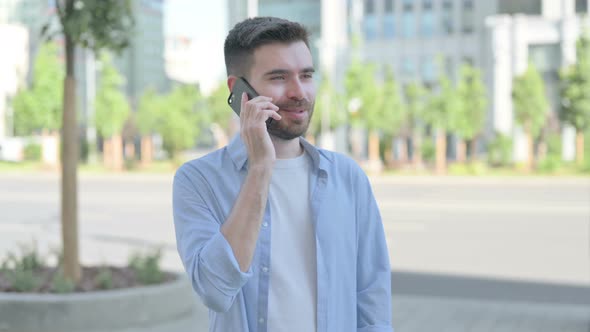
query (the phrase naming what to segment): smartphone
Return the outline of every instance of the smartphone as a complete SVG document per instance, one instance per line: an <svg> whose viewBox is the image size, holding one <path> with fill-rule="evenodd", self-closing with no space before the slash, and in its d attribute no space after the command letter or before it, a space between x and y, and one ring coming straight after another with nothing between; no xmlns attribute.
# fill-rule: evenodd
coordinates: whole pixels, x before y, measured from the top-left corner
<svg viewBox="0 0 590 332"><path fill-rule="evenodd" d="M242 77L239 77L234 84L233 88L227 100L228 104L234 111L239 117L240 114L242 93L246 92L248 96L248 100L257 97L259 95L252 86L248 83L246 79ZM267 127L272 122L273 118L268 118L266 121Z"/></svg>

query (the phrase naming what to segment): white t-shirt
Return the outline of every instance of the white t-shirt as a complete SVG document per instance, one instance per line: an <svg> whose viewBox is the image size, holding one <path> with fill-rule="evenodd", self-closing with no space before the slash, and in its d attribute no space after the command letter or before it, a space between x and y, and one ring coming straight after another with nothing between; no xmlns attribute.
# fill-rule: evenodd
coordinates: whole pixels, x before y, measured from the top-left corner
<svg viewBox="0 0 590 332"><path fill-rule="evenodd" d="M310 199L311 195L310 189L311 159L306 152L300 156L292 159L280 159L276 160L272 176L269 194L271 230L270 287L269 291L268 314L268 331L276 332L297 331L316 331L317 276L315 232L312 220Z"/></svg>

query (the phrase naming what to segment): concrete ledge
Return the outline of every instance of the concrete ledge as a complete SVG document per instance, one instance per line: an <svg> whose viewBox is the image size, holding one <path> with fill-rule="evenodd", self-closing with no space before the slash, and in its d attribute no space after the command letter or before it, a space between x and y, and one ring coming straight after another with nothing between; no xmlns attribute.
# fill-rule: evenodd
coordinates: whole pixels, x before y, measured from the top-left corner
<svg viewBox="0 0 590 332"><path fill-rule="evenodd" d="M112 331L159 324L188 316L193 312L195 301L192 288L185 275L179 275L176 280L158 285L97 292L79 293L61 295L51 294L34 294L0 293L0 331L21 332L70 332L93 331Z"/></svg>

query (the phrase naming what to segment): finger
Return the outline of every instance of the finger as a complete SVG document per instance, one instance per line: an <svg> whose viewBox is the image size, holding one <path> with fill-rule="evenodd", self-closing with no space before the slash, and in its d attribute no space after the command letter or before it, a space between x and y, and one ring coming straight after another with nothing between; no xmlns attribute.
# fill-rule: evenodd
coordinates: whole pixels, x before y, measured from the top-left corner
<svg viewBox="0 0 590 332"><path fill-rule="evenodd" d="M272 97L262 96L256 96L256 97L251 99L253 103L254 102L268 101L272 101L273 98Z"/></svg>
<svg viewBox="0 0 590 332"><path fill-rule="evenodd" d="M248 97L246 92L243 92L241 98L241 112L245 110L246 106L246 104L248 101Z"/></svg>

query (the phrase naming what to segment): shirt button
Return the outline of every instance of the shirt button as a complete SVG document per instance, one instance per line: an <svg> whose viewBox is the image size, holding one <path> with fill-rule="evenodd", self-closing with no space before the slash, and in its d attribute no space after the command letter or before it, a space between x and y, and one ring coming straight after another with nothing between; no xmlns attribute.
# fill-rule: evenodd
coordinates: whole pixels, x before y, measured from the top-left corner
<svg viewBox="0 0 590 332"><path fill-rule="evenodd" d="M268 268L266 267L262 267L262 271L265 273L267 273L268 272Z"/></svg>
<svg viewBox="0 0 590 332"><path fill-rule="evenodd" d="M265 222L261 225L264 227L268 227L268 222Z"/></svg>
<svg viewBox="0 0 590 332"><path fill-rule="evenodd" d="M264 318L260 317L262 318L259 318L259 323L262 323L260 324L264 323Z"/></svg>

